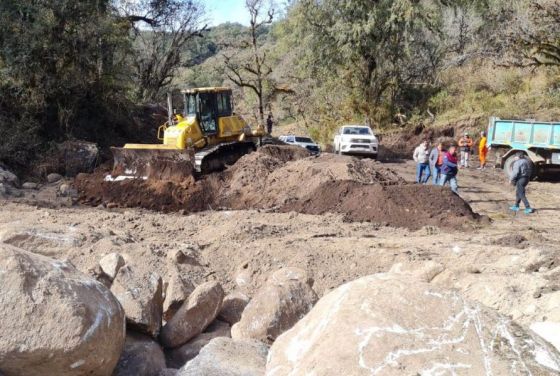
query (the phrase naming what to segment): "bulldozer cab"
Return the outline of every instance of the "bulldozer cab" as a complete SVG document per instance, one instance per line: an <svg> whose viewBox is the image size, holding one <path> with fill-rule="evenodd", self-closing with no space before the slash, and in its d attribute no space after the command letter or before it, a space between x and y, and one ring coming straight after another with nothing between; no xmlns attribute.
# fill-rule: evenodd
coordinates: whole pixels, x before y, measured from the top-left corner
<svg viewBox="0 0 560 376"><path fill-rule="evenodd" d="M186 116L196 116L201 129L205 136L210 136L218 133L218 120L222 117L228 117L232 115L231 93L231 89L225 88L201 88L197 89L183 90L185 107L184 111Z"/></svg>

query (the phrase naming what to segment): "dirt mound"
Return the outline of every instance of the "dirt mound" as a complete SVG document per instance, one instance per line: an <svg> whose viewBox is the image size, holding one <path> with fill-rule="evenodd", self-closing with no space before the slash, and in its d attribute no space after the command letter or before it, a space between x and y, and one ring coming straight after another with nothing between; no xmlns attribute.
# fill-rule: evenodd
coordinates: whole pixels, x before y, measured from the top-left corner
<svg viewBox="0 0 560 376"><path fill-rule="evenodd" d="M342 157L331 154L323 154L319 156L295 160L287 163L273 157L259 155L256 153L241 160L225 175L224 179L227 183L227 187L220 196L221 206L229 205L236 209L243 209L248 207L265 209L270 208L278 208L291 203L303 200L321 190L324 185L330 182L341 181L353 181L360 184L404 184L404 180L397 175L391 170L372 160Z"/></svg>
<svg viewBox="0 0 560 376"><path fill-rule="evenodd" d="M323 214L329 212L343 213L348 221L366 221L384 224L395 227L405 227L413 229L418 229L425 226L460 227L478 217L466 202L448 189L437 186L403 185L362 184L355 181L332 181L323 185L305 199L284 206L281 211L294 211L312 214Z"/></svg>
<svg viewBox="0 0 560 376"><path fill-rule="evenodd" d="M139 207L167 212L185 210L191 212L207 210L207 205L211 200L211 191L205 191L203 186L192 179L179 183L172 181L157 181L127 180L116 182L104 181L106 174L102 172L98 172L89 175L81 174L75 180L76 187L80 193L80 201L85 204L92 205L98 205L103 204L109 207Z"/></svg>
<svg viewBox="0 0 560 376"><path fill-rule="evenodd" d="M283 212L294 211L311 214L342 213L350 221L367 221L414 229L428 225L450 227L459 227L478 218L466 202L446 189L438 187L409 185L392 170L375 161L327 154L311 157L305 149L291 146L267 145L256 152L246 155L224 172L209 175L198 181L191 179L180 182L153 180L129 180L114 182L104 181L104 172L79 176L76 182L82 202L92 205L106 204L110 207L141 207L155 210L195 212L211 209L263 209Z"/></svg>

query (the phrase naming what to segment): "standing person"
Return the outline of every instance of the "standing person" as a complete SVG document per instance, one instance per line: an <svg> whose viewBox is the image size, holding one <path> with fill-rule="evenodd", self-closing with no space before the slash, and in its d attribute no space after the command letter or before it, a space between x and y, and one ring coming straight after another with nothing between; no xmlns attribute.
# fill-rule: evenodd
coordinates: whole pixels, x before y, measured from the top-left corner
<svg viewBox="0 0 560 376"><path fill-rule="evenodd" d="M273 118L271 113L269 113L266 121L267 127L267 131L268 135L271 135L272 133L273 122Z"/></svg>
<svg viewBox="0 0 560 376"><path fill-rule="evenodd" d="M482 131L480 135L481 135L481 138L479 144L479 154L480 166L478 169L482 170L485 169L487 153L487 151L488 153L486 132Z"/></svg>
<svg viewBox="0 0 560 376"><path fill-rule="evenodd" d="M468 168L468 164L473 144L473 140L472 139L468 133L465 133L464 136L459 139L458 143L460 150L461 159L460 163L459 168Z"/></svg>
<svg viewBox="0 0 560 376"><path fill-rule="evenodd" d="M428 140L424 140L415 150L413 156L414 161L417 163L416 176L416 183L426 183L429 179L430 175L429 158L429 144ZM423 176L425 172L425 177Z"/></svg>
<svg viewBox="0 0 560 376"><path fill-rule="evenodd" d="M429 161L432 177L432 184L437 186L441 173L441 168L443 164L443 158L444 154L443 145L440 141L438 145L433 148L432 149L429 156Z"/></svg>
<svg viewBox="0 0 560 376"><path fill-rule="evenodd" d="M515 212L519 211L519 206L522 201L525 206L524 214L530 214L534 212L529 203L526 197L526 187L528 184L532 174L532 168L531 164L523 152L518 152L515 157L516 159L512 166L511 180L510 181L516 188L516 200L514 205L510 209Z"/></svg>
<svg viewBox="0 0 560 376"><path fill-rule="evenodd" d="M443 186L448 183L449 183L452 191L458 194L458 185L456 176L458 171L457 156L456 157L457 146L453 144L450 146L448 151L444 154L443 159L443 163L441 169L441 174L439 182L439 185Z"/></svg>

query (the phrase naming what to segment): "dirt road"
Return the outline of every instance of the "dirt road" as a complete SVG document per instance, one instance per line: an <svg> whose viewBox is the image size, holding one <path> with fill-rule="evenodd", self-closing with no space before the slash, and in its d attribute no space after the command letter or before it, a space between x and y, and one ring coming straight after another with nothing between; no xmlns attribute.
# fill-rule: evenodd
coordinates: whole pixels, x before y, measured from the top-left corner
<svg viewBox="0 0 560 376"><path fill-rule="evenodd" d="M270 272L282 266L298 266L308 269L315 280L315 288L320 295L344 282L357 277L390 270L415 271L437 285L459 289L467 296L511 316L524 325L547 320L560 322L560 251L560 184L551 182L531 182L528 195L538 213L530 216L520 214L513 216L508 210L514 191L505 183L500 171L489 170L485 171L468 170L459 172L460 195L470 203L475 211L489 216L493 222L465 232L448 230L427 226L415 231L370 223L346 222L340 214L312 215L258 211L208 211L189 215L165 214L138 209L102 209L90 207L47 208L43 205L18 203L13 201L3 202L0 208L0 240L36 252L59 258L67 258L85 272L94 274L98 260L108 252L120 252L132 264L159 272L165 280L174 269L189 274L195 283L215 279L223 282L228 290L240 289L252 294ZM386 164L407 180L412 180L414 166L411 162ZM178 265L171 256L177 249L187 253L191 261Z"/></svg>

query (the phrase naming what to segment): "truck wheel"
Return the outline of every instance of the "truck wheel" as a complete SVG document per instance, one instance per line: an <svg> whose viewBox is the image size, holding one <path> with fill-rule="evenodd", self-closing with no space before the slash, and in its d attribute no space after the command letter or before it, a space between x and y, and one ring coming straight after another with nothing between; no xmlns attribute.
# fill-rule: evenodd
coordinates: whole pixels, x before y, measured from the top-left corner
<svg viewBox="0 0 560 376"><path fill-rule="evenodd" d="M512 172L513 164L515 161L515 154L511 154L505 161L503 165L503 169L505 174L509 181L510 179L511 181L511 176ZM530 160L528 159L531 166L532 174L531 179L533 179L537 176L537 172L534 163Z"/></svg>

